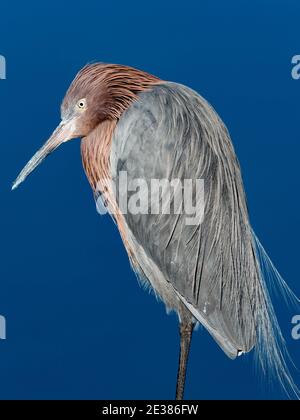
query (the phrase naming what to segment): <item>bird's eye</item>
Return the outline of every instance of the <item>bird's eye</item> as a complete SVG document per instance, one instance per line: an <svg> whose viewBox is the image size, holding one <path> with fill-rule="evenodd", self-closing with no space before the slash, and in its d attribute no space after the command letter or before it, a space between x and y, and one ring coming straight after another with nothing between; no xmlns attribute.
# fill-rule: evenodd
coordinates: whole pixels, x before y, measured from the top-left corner
<svg viewBox="0 0 300 420"><path fill-rule="evenodd" d="M80 99L77 103L77 107L82 110L86 108L86 100L84 99Z"/></svg>

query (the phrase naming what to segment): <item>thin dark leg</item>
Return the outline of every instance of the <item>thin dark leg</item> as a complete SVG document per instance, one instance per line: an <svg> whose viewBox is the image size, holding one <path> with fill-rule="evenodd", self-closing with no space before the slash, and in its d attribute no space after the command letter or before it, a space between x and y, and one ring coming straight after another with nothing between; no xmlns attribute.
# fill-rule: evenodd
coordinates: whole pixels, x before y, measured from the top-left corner
<svg viewBox="0 0 300 420"><path fill-rule="evenodd" d="M176 400L182 400L184 396L184 391L186 376L186 372L188 359L190 348L192 334L194 327L194 323L190 322L188 323L180 323L180 352L178 372L177 380L176 395Z"/></svg>

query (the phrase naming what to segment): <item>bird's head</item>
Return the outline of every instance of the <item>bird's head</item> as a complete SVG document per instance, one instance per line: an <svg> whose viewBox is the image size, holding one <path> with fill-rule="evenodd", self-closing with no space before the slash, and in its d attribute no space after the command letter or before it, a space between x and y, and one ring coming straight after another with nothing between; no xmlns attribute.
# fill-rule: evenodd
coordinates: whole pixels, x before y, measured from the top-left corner
<svg viewBox="0 0 300 420"><path fill-rule="evenodd" d="M61 122L48 140L36 154L31 159L20 173L13 185L13 189L17 188L36 168L45 158L62 144L72 139L86 137L100 124L106 120L119 119L122 114L136 98L136 95L159 81L159 79L145 72L126 66L97 63L85 66L77 75L71 84L66 94L61 106Z"/></svg>

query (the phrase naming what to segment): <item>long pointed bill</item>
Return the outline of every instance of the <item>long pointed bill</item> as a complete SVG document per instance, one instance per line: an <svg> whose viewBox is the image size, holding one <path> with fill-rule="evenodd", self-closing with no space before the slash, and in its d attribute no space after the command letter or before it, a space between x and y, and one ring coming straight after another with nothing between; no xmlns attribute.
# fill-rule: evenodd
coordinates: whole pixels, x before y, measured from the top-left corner
<svg viewBox="0 0 300 420"><path fill-rule="evenodd" d="M56 149L63 143L78 136L75 134L74 125L74 121L70 120L71 121L63 122L58 126L49 139L39 151L34 155L21 172L12 186L12 190L16 189L20 185L37 167L46 157Z"/></svg>

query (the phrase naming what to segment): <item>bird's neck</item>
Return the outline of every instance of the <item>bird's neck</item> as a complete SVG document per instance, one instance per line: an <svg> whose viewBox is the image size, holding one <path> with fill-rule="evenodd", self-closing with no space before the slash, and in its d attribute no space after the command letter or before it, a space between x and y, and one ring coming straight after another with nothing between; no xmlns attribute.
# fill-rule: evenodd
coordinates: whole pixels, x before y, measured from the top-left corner
<svg viewBox="0 0 300 420"><path fill-rule="evenodd" d="M99 191L103 192L106 188L105 181L110 179L110 156L112 139L113 133L117 123L117 120L106 120L98 125L88 136L82 139L81 144L81 151L83 166L90 184L94 192Z"/></svg>
<svg viewBox="0 0 300 420"><path fill-rule="evenodd" d="M122 115L134 101L138 99L138 94L149 89L156 84L161 83L160 79L143 72L129 68L120 69L117 65L119 73L114 71L111 76L113 80L118 79L118 85L111 88L110 93L113 100L110 114L110 118L105 120L101 123L86 137L82 139L81 146L81 151L83 166L90 184L95 193L100 192L112 211L128 253L131 259L133 254L127 241L125 224L123 216L119 211L115 198L111 190L111 184L110 157L113 134L117 124Z"/></svg>
<svg viewBox="0 0 300 420"><path fill-rule="evenodd" d="M81 151L83 166L90 184L95 194L99 192L101 193L104 200L109 205L109 209L117 224L126 249L130 258L132 258L133 254L128 242L127 237L125 224L123 216L119 211L115 198L111 189L110 155L113 133L117 124L117 120L107 120L100 124L86 137L81 140Z"/></svg>

